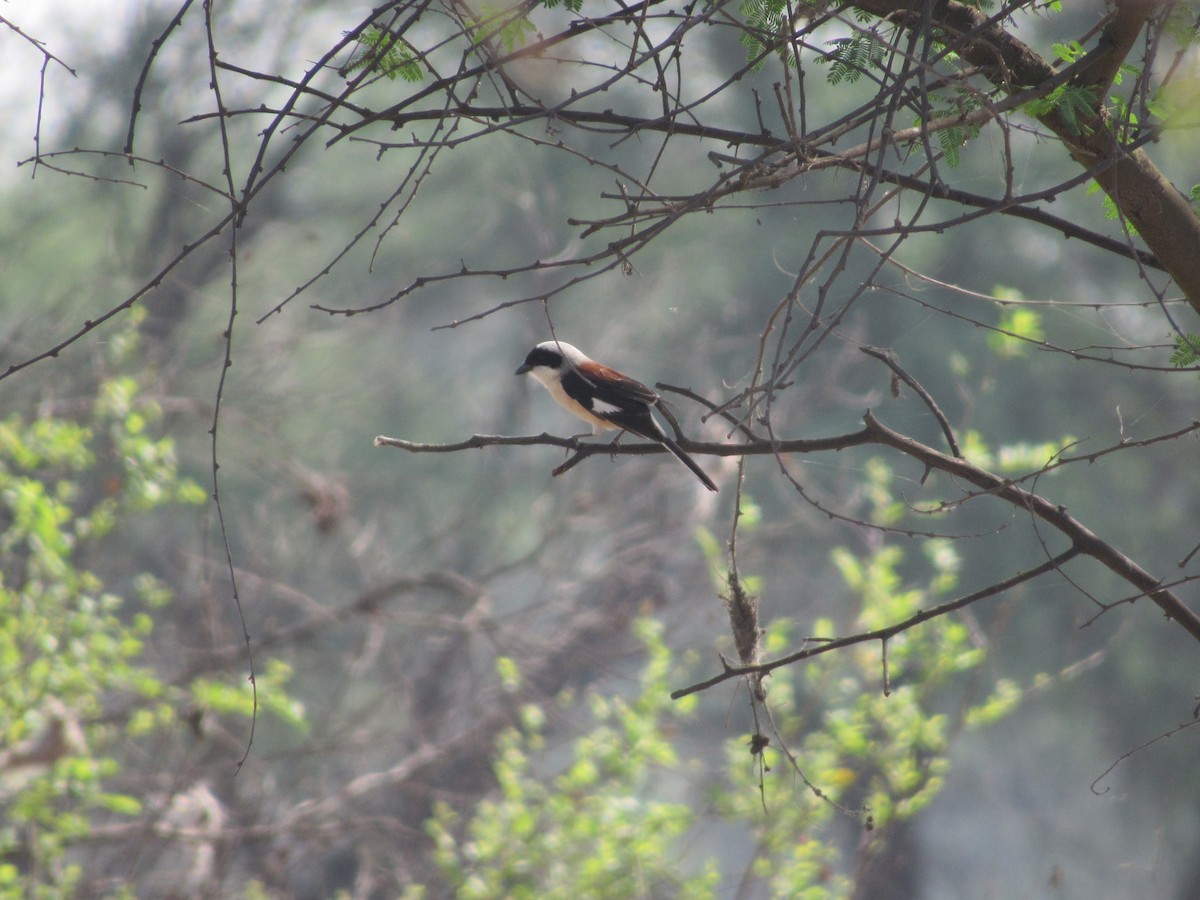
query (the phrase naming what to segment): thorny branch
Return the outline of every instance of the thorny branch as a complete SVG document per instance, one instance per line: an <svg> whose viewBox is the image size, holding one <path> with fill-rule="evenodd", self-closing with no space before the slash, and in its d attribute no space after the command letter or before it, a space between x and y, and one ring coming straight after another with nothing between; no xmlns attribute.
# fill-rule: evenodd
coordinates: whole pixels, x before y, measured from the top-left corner
<svg viewBox="0 0 1200 900"><path fill-rule="evenodd" d="M672 699L678 699L709 688L733 678L750 675L765 675L778 668L796 663L808 658L861 643L878 641L884 643L890 638L922 623L1007 591L1017 585L1056 570L1081 552L1078 548L1072 547L1052 559L986 588L929 609L920 611L906 619L887 627L869 631L842 638L814 637L805 641L815 645L777 659L751 666L732 667L727 665L722 673L705 680L672 692Z"/></svg>
<svg viewBox="0 0 1200 900"><path fill-rule="evenodd" d="M44 151L41 118L50 64L67 65L2 16L2 24L42 52L32 165L117 186L135 183L86 170L100 154L122 159L140 173L198 186L221 201L142 285L24 359L7 360L0 381L71 348L177 276L183 262L219 238L229 250L229 304L210 436L215 495L222 402L237 329L247 328L238 278L246 225L260 215L260 198L312 149L332 153L363 146L408 168L329 259L312 261L293 292L268 301L261 325L302 296L323 312L347 316L376 311L439 285L473 282L520 285L443 327L457 327L533 301L545 303L632 261L682 221L744 217L769 208L790 209L823 225L810 244L779 264L794 280L752 330L759 340L751 386L716 402L677 388L729 428L726 443L679 439L689 453L739 458L739 479L753 457L770 457L803 500L833 519L909 535L928 533L857 520L814 499L786 464L793 455L883 446L965 486L945 507L991 500L1024 512L1039 528L1046 559L1003 580L882 628L838 638L819 637L791 655L726 670L674 694L677 698L739 676L753 679L815 655L896 635L1087 559L1102 564L1200 641L1200 620L1175 590L1041 493L1035 478L1055 469L1194 434L1199 425L1054 460L1036 472L1006 479L964 458L946 413L884 350L877 354L920 396L947 438L948 454L894 431L869 412L861 430L825 438L789 439L777 435L779 399L800 384L800 367L843 331L859 300L882 286L915 309L1001 334L1090 367L1166 370L1159 348L1082 348L1005 331L988 313L1006 302L989 296L990 285L953 285L907 267L897 253L912 236L942 234L985 216L1005 216L1137 266L1145 291L1177 332L1158 273L1168 272L1188 302L1200 310L1200 224L1182 193L1166 181L1147 155L1160 130L1147 113L1154 90L1179 72L1178 58L1157 83L1149 66L1123 99L1142 124L1109 107L1109 84L1141 34L1156 44L1163 36L1157 3L1132 0L1096 29L1095 45L1076 63L1058 66L1015 38L1009 20L1031 4L1018 0L988 10L952 0L915 6L905 0L861 0L843 7L815 4L777 24L749 24L735 2L672 5L649 0L594 16L523 6L538 17L536 39L508 44L502 30L519 20L506 12L482 28L457 4L453 15L429 0L385 2L331 36L300 72L265 71L241 58L209 4L183 0L150 45L130 101L124 149ZM560 218L575 233L553 245L571 249L551 259L502 259L470 247L455 268L418 268L373 296L316 300L311 289L375 234L375 255L421 214L416 192L439 175L448 149L514 137L539 152L607 175L594 208ZM326 828L323 820L388 787L427 795L426 772L448 760L470 759L464 770L483 770L475 756L513 716L499 692L485 696L469 725L452 734L418 735L399 759L290 809L270 831ZM204 7L206 48L176 55L204 61L210 85L205 111L184 110L182 139L219 145L220 173L202 176L132 151L144 95L167 60L166 44L186 41L195 7ZM418 454L456 452L493 446L553 446L572 452L562 472L591 457L661 453L656 444L597 444L546 435L478 435L446 445L379 437L375 443ZM568 670L557 653L580 653L600 634L618 633L635 611L580 603L578 613L529 669L553 691ZM383 72L344 67L371 26L379 26L409 43L423 82L389 89ZM1118 239L1048 210L1050 205L1093 180L1102 186L1131 230ZM805 87L840 63L843 76L876 88L822 120ZM987 132L996 132L997 178L984 188L955 176L953 157ZM1078 163L1071 176L1023 175L1020 143L1052 138ZM879 42L881 62L864 64L831 56L826 28ZM875 283L881 270L897 267L940 292L933 300ZM1065 88L1084 88L1092 99L1073 121L1048 100ZM263 638L259 646L318 634L329 619L323 614ZM1079 311L1134 307L1141 301L1126 296L1078 304ZM380 596L369 595L339 613L374 615ZM620 154L640 143L654 146L649 162L631 162ZM223 833L221 841L267 836L248 827ZM854 260L865 253L870 277L855 282ZM239 577L222 523L236 601ZM706 46L723 47L724 56L692 52ZM468 615L455 623L474 630L478 620ZM881 17L864 24L853 8ZM706 86L690 92L697 72Z"/></svg>
<svg viewBox="0 0 1200 900"><path fill-rule="evenodd" d="M950 37L944 48L915 58L898 30L911 26L902 3L873 0L855 5L882 18L868 25L835 10L814 11L785 36L745 23L728 2L678 12L652 0L605 15L568 19L560 30L545 29L529 42L500 49L493 38L516 21L509 15L480 26L464 19L425 46L413 46L413 61L430 76L419 87L380 109L365 101L364 89L382 78L368 67L337 85L337 58L352 53L359 35L381 23L401 39L432 15L428 3L386 2L344 34L298 79L213 58L213 65L248 82L287 90L285 103L236 110L221 103L211 117L267 117L233 220L241 222L264 183L277 178L300 147L332 130L331 144L345 138L375 142L382 153L395 149L448 148L502 133L528 137L536 124L553 134L565 127L614 135L614 147L631 136L661 133L664 147L687 138L732 148L736 154L718 153L720 167L711 186L687 196L669 197L632 175L638 190L622 193L623 213L584 222L584 237L599 228L628 227L627 235L563 260L497 267L463 265L461 270L422 274L388 298L352 308L319 303L316 308L342 315L376 310L440 282L470 277L502 279L560 268L582 272L525 298L508 300L452 324L462 324L525 302L556 296L628 261L681 219L698 212L709 212L750 191L774 190L832 168L856 173L865 198L875 185L889 184L924 197L1025 219L1115 254L1134 258L1147 269L1165 267L1187 288L1200 224L1183 209L1164 231L1152 215L1128 214L1152 249L1099 234L1040 208L1078 181L1146 178L1110 191L1119 207L1143 202L1141 191L1161 190L1171 208L1178 191L1156 179L1138 145L1153 136L1151 130L1087 158L1085 176L1018 196L987 197L952 187L933 157L926 177L883 165L884 152L933 152L930 136L998 125L1005 133L1022 128L1020 112L1065 84L1105 86L1154 7L1146 2L1125 4L1122 15L1105 27L1099 47L1081 61L1055 69L1002 29L1023 3L1008 3L988 15L953 2L935 7L933 23ZM860 68L857 74L879 83L879 93L835 120L799 129L789 107L773 122L758 105L753 129L719 114L716 103L784 49L829 60L820 29L833 22L873 38L892 55L887 69ZM752 35L761 48L704 95L686 100L663 89L662 59L685 60L681 47L690 35L707 32ZM517 67L552 58L556 66L575 64L580 83L559 99L546 99L522 81ZM656 117L596 105L614 86L628 82L653 89L661 109ZM143 88L162 45L176 36L192 2L186 0L155 40L139 79L126 144L128 154ZM0 378L60 352L152 290L158 279L40 355L10 365ZM383 203L374 220L395 203L397 221L430 170L418 160L408 184ZM571 48L596 38L621 47L625 59L610 64L594 61L594 53L571 55ZM866 230L866 222L856 222L851 235L894 234L901 240L922 230L951 228L953 221ZM911 109L921 120L918 126L873 128L883 110ZM785 66L779 93L805 109L803 82ZM386 142L369 133L377 125L396 131L425 124L429 129L406 140ZM299 296L346 254L345 250L274 309ZM180 252L185 257L230 224L226 219ZM547 144L605 166L561 138ZM865 129L866 140L840 151L834 144ZM1051 116L1047 121L1072 148L1079 143ZM279 140L289 120L305 126L284 144ZM951 113L937 91L964 101ZM1165 262L1155 246L1160 236L1173 258ZM1105 121L1085 125L1099 140ZM362 240L373 226L368 223L349 244ZM952 53L970 63L955 69Z"/></svg>
<svg viewBox="0 0 1200 900"><path fill-rule="evenodd" d="M681 439L680 444L688 453L739 457L770 456L838 450L869 444L888 446L922 463L930 470L942 472L980 488L981 495L1002 500L1052 526L1070 541L1070 549L1047 569L1039 567L1031 571L1038 575L1057 568L1065 561L1080 555L1096 560L1159 606L1166 614L1200 642L1200 616L1154 576L1068 513L1067 509L1020 485L1018 480L998 476L957 455L946 454L888 428L868 410L863 431L835 437L801 440L773 440L754 437L734 444L717 444ZM543 434L534 436L498 436L478 435L453 444L425 444L380 436L375 439L376 446L389 446L415 453L445 453L492 446L548 445L568 448L576 454L554 473L562 472L591 455L640 455L666 452L657 444L613 445ZM896 630L903 630L931 618L933 611L923 611ZM971 596L970 602L990 596L1010 586L1007 582ZM952 604L937 608L937 615L959 607ZM1200 422L1171 436L1177 436L1200 428ZM1094 460L1098 454L1074 457L1074 461ZM896 631L870 635L874 638L890 637ZM748 674L744 668L731 671L735 674ZM775 661L762 672L783 663ZM810 652L827 652L829 646ZM1051 465L1063 465L1065 459ZM859 637L844 640L858 642Z"/></svg>
<svg viewBox="0 0 1200 900"><path fill-rule="evenodd" d="M879 17L866 24L842 9L814 9L779 28L746 22L729 0L679 9L651 0L599 16L567 16L525 43L505 37L518 11L479 23L460 10L447 17L422 0L384 3L340 35L298 78L225 60L208 2L204 6L212 111L186 117L188 128L216 121L222 149L222 179L183 176L220 194L228 203L144 285L41 352L8 365L0 379L58 355L154 291L186 259L214 238L227 237L231 251L231 302L224 363L228 367L237 316L237 231L256 210L258 197L309 144L369 143L380 155L416 153L407 175L340 251L257 321L261 323L307 291L384 221L375 251L411 210L441 151L500 136L513 136L617 175L616 212L565 219L580 234L562 258L496 264L463 260L454 270L419 273L389 296L353 307L314 302L316 310L348 316L377 310L443 282L538 277L535 288L448 323L453 328L528 302L551 300L612 269L629 270L633 259L685 218L773 205L810 206L803 190L833 172L849 182L843 216L816 234L788 291L765 320L751 387L709 410L729 422L736 443L679 441L688 453L783 457L874 444L894 450L1026 512L1070 540L1069 549L1017 578L1036 577L1079 555L1103 563L1200 640L1200 619L1155 577L1040 494L964 460L947 417L915 379L893 366L935 415L952 451L947 455L892 430L868 412L864 430L831 438L788 440L775 435L774 403L796 383L798 369L841 327L911 236L943 232L989 214L1012 216L1133 262L1176 333L1162 289L1149 282L1151 271L1167 271L1189 302L1200 311L1200 218L1145 153L1158 132L1112 115L1105 94L1141 34L1162 35L1157 3L1131 0L1095 31L1099 40L1082 58L1063 66L1040 57L1006 27L1025 2L1008 2L989 12L952 0L916 12L903 0L859 0L850 6ZM367 89L382 82L384 73L341 66L370 27L382 27L406 42L421 25L435 36L411 55L425 80L379 104ZM559 473L592 456L662 453L655 444L594 444L551 436L478 435L456 444L431 445L380 436L375 443L416 453L453 452L490 446L545 444L573 451ZM1072 177L1016 191L1013 135L1050 131L1080 167ZM830 121L815 122L802 77L816 60L843 67L841 78L868 79L877 92ZM1045 205L1093 179L1103 187L1122 217L1138 230L1118 240L1046 211ZM989 128L1001 132L1003 187L991 196L952 186L952 159L973 135ZM692 64L683 47L698 37L742 40L754 49L695 96L683 91ZM193 0L185 0L151 45L134 93L123 155L130 164L178 176L173 167L131 153L143 93L166 41L179 39ZM712 162L708 180L686 190L661 188L668 146ZM831 56L822 29L831 25L877 42L879 58L867 63ZM595 135L608 140L608 151L653 136L661 142L645 172L596 150ZM240 118L262 119L238 188L231 173L247 148L233 145L229 125ZM47 64L60 61L4 18L1 22L44 53L33 169L60 155L42 152L40 108ZM1042 340L1039 348L1098 364L1164 369L1095 354ZM543 90L527 73L540 64L570 72L570 91ZM272 93L270 102L234 108L222 96L231 82ZM910 295L900 295L921 307L991 330L992 321ZM861 251L870 254L867 277L847 290L841 284ZM1087 109L1048 102L1067 88L1091 92ZM1148 109L1149 75L1139 80L1127 107ZM654 104L615 105L619 87ZM794 53L768 86L758 73ZM737 107L754 111L744 122L726 111ZM219 405L212 425L215 472ZM729 103L743 89L755 102ZM594 51L607 41L611 59ZM797 492L805 489L780 465ZM774 95L778 110L760 101Z"/></svg>

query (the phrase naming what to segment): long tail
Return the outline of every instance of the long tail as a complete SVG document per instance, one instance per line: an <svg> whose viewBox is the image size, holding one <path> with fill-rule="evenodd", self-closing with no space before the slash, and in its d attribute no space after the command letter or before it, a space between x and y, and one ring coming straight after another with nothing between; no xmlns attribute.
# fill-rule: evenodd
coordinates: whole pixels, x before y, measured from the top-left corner
<svg viewBox="0 0 1200 900"><path fill-rule="evenodd" d="M698 464L666 434L661 434L656 438L688 468L697 476L707 489L713 492L718 492L717 486Z"/></svg>

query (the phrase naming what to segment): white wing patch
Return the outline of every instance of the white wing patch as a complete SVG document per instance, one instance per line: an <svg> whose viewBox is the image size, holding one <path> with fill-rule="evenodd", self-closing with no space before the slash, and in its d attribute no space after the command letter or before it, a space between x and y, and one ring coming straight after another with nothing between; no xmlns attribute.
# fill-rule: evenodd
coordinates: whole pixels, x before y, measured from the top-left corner
<svg viewBox="0 0 1200 900"><path fill-rule="evenodd" d="M598 399L593 399L592 406L592 411L599 414L603 415L620 412L622 408Z"/></svg>
<svg viewBox="0 0 1200 900"><path fill-rule="evenodd" d="M539 367L529 371L544 385L555 400L565 409L573 415L591 425L595 434L605 430L617 427L592 412L566 393L560 381L547 369Z"/></svg>

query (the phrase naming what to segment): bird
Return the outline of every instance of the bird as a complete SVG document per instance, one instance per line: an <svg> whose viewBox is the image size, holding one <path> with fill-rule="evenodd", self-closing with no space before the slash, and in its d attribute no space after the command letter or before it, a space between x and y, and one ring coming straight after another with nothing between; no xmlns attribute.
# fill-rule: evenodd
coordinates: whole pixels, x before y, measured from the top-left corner
<svg viewBox="0 0 1200 900"><path fill-rule="evenodd" d="M698 464L665 432L652 415L652 408L660 404L660 397L654 390L616 370L591 359L573 345L557 340L548 340L535 345L515 372L517 376L528 374L537 379L560 405L578 418L591 425L595 435L604 430L621 429L661 444L698 477L708 490L717 492L717 486Z"/></svg>

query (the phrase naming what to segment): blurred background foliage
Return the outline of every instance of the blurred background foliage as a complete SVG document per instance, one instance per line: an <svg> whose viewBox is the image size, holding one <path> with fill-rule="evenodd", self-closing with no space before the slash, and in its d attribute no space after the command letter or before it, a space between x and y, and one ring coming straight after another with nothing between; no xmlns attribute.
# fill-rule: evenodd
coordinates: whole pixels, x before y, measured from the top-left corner
<svg viewBox="0 0 1200 900"><path fill-rule="evenodd" d="M884 695L878 643L780 668L767 681L772 741L758 756L746 744L757 723L738 681L677 702L668 692L719 670L718 652L734 659L721 592L735 461L702 459L724 489L710 499L662 457L596 457L554 479L559 450L509 447L414 457L371 446L377 433L436 443L478 434L571 433L562 413L510 373L547 330L547 310L533 303L451 329L432 329L536 292L549 275L444 282L377 311L345 318L311 309L378 304L420 274L552 258L580 247L567 218L593 216L614 175L547 148L503 136L445 152L396 228L373 234L279 313L270 311L334 259L407 174L413 153L351 142L309 147L258 198L239 235L237 317L217 436L224 521L254 660L258 702L251 747L249 663L212 494L214 405L230 309L229 245L220 237L183 260L146 299L62 352L1 382L0 891L6 896L861 896L1196 896L1200 816L1194 730L1110 764L1188 717L1199 685L1194 642L1145 601L1096 614L1130 589L1082 563L900 636L889 644L891 693ZM928 309L926 302L1058 346L1151 345L1165 367L1171 333L1130 262L993 215L905 245L903 264L990 296L973 299L889 271L805 366L772 415L796 438L853 432L869 407L902 432L936 444L939 429L912 394L891 395L888 372L856 348L885 345L930 389L977 460L1005 475L1030 471L1072 439L1087 451L1168 432L1197 417L1196 375L1077 362ZM768 659L821 637L881 626L1040 562L1042 536L1008 506L976 504L931 519L919 507L958 488L909 460L859 448L789 460L809 495L845 516L967 538L914 539L830 519L791 491L769 457L748 460L739 566L761 600ZM640 378L688 386L713 400L748 373L763 326L816 233L851 223L835 176L793 182L750 203L682 221L637 256L633 272L608 271L552 301L555 333ZM100 158L86 161L97 180L24 165L3 180L3 368L39 353L122 301L215 222L227 201L164 170ZM1200 475L1194 435L1047 473L1035 488L1167 580L1197 539ZM79 73L48 67L42 148L121 147L146 50L178 5L128 3L94 29L82 7L18 21ZM144 93L137 153L215 178L221 159L212 121L177 124L211 110L202 16L190 15L158 61ZM227 56L294 77L368 11L312 0L272 8L246 1L216 4ZM6 32L6 159L30 157L41 55ZM963 149L956 179L982 192L998 187L996 136L986 133ZM684 192L711 177L706 144L682 141L658 189ZM1199 181L1191 133L1166 131L1152 153L1178 185ZM1029 185L1075 175L1064 153L1017 133ZM1094 3L1023 20L1020 35L1036 48L1094 17ZM807 100L815 120L870 94L861 82L819 89L826 72L813 67ZM1083 187L1057 198L1055 214L1121 235ZM261 120L232 120L235 157L246 175ZM745 63L733 33L698 50L726 71ZM677 399L686 432L717 440L723 429ZM658 148L647 139L616 151L634 171ZM568 131L581 153L607 147L605 135ZM279 102L240 85L230 107ZM380 106L401 82L372 85ZM746 77L769 93L770 71Z"/></svg>

